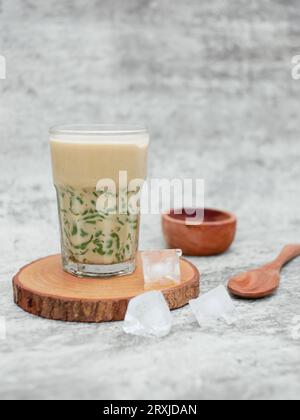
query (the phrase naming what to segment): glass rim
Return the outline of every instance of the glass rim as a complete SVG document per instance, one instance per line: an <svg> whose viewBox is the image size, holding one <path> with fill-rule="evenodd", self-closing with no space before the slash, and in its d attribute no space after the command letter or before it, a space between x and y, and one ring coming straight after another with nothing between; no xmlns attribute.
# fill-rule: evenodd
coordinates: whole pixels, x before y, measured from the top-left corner
<svg viewBox="0 0 300 420"><path fill-rule="evenodd" d="M148 129L143 126L135 124L130 124L123 123L119 124L69 124L55 125L49 129L49 134L55 136L59 135L63 135L96 136L137 135L144 135L148 134Z"/></svg>

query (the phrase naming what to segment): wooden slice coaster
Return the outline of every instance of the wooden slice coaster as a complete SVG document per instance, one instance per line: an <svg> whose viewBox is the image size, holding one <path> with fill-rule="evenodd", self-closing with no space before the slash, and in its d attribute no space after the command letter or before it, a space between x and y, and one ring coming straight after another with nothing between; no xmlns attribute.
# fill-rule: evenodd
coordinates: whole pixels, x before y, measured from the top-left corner
<svg viewBox="0 0 300 420"><path fill-rule="evenodd" d="M145 290L141 260L138 254L136 271L131 275L120 277L114 277L106 279L78 278L63 271L61 264L61 255L54 255L36 261L22 268L13 280L14 302L24 310L32 314L49 319L74 322L92 322L115 321L124 320L129 300L134 297L146 291L153 290L162 290L171 310L176 309L185 305L192 299L199 295L199 283L200 275L197 269L193 264L182 258L180 262L181 266L181 284L171 283Z"/></svg>

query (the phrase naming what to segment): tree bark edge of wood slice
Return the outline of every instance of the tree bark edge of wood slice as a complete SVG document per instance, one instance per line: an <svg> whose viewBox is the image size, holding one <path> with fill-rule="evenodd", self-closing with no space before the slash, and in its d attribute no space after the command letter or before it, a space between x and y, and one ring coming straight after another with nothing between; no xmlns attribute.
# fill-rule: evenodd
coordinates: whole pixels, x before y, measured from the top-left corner
<svg viewBox="0 0 300 420"><path fill-rule="evenodd" d="M198 297L200 289L200 274L197 268L190 262L182 258L180 262L182 279L180 284L172 283L151 288L144 289L144 283L140 255L138 255L136 272L131 275L104 279L77 278L63 271L61 267L61 255L54 255L32 262L21 269L13 278L13 284L14 302L25 311L33 315L48 319L60 321L95 323L114 321L120 321L124 319L130 299L144 292L151 290L162 290L171 310L185 306L190 300Z"/></svg>

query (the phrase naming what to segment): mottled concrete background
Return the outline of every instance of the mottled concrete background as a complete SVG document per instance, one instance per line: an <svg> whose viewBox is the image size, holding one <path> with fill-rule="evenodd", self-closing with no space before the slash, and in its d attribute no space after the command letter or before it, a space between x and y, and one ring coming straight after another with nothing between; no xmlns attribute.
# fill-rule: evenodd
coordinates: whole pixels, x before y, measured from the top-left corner
<svg viewBox="0 0 300 420"><path fill-rule="evenodd" d="M142 339L123 335L121 323L89 326L51 322L29 316L14 306L12 301L11 278L20 266L32 260L59 250L54 191L51 182L47 136L47 128L54 123L132 121L145 122L151 130L150 176L181 176L206 178L206 204L235 211L239 218L239 230L236 242L228 254L214 258L193 259L202 274L202 290L206 291L220 283L225 284L230 275L272 259L284 243L299 241L300 223L300 82L291 78L291 57L300 53L300 5L298 0L160 0L115 0L65 1L1 0L0 5L0 53L7 58L7 80L0 80L0 315L6 317L7 339L0 341L0 397L5 398L207 398L247 399L300 398L300 339L297 335L300 311L300 262L296 260L284 271L282 286L276 297L260 302L235 302L241 318L236 326L199 330L187 307L174 313L175 325L170 336L162 340ZM158 217L145 217L141 240L143 248L163 247Z"/></svg>

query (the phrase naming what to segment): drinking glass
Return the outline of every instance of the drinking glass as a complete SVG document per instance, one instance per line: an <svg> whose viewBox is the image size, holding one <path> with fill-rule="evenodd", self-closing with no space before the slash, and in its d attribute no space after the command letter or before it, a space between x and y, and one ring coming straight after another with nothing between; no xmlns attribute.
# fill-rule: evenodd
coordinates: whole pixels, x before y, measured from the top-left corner
<svg viewBox="0 0 300 420"><path fill-rule="evenodd" d="M56 189L60 227L63 270L81 277L103 277L130 274L135 270L135 259L138 248L140 217L139 201L142 185L146 177L149 134L145 128L125 125L67 125L50 128L50 142L54 183Z"/></svg>

